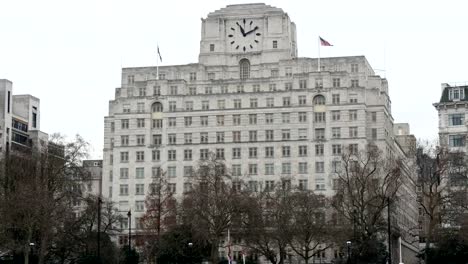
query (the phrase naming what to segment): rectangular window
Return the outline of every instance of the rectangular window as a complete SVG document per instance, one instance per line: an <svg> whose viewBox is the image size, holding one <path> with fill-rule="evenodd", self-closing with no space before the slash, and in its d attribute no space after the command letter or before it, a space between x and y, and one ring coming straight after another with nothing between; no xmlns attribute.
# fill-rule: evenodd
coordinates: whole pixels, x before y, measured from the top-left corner
<svg viewBox="0 0 468 264"><path fill-rule="evenodd" d="M449 100L453 100L458 101L456 100L461 100L465 99L464 88L462 87L456 87L454 88L450 88L449 91Z"/></svg>
<svg viewBox="0 0 468 264"><path fill-rule="evenodd" d="M205 87L205 94L212 94L213 92L212 87Z"/></svg>
<svg viewBox="0 0 468 264"><path fill-rule="evenodd" d="M217 143L223 143L224 141L225 136L224 132L216 132Z"/></svg>
<svg viewBox="0 0 468 264"><path fill-rule="evenodd" d="M274 92L272 91L276 91L276 84L271 83L270 85L269 83L269 91Z"/></svg>
<svg viewBox="0 0 468 264"><path fill-rule="evenodd" d="M274 191L275 187L275 182L270 180L266 181L265 182L265 187L264 191L269 192Z"/></svg>
<svg viewBox="0 0 468 264"><path fill-rule="evenodd" d="M128 162L129 158L128 152L120 152L120 160L122 163L126 162L124 163Z"/></svg>
<svg viewBox="0 0 468 264"><path fill-rule="evenodd" d="M299 182L298 189L303 191L308 189L308 181L305 179L301 179L303 180L299 180Z"/></svg>
<svg viewBox="0 0 468 264"><path fill-rule="evenodd" d="M265 157L268 158L273 158L274 156L274 147L265 147Z"/></svg>
<svg viewBox="0 0 468 264"><path fill-rule="evenodd" d="M249 114L249 124L253 125L257 124L257 114Z"/></svg>
<svg viewBox="0 0 468 264"><path fill-rule="evenodd" d="M167 171L168 177L173 178L177 177L177 175L176 166L169 166L167 169Z"/></svg>
<svg viewBox="0 0 468 264"><path fill-rule="evenodd" d="M299 80L299 89L306 89L307 87L307 80Z"/></svg>
<svg viewBox="0 0 468 264"><path fill-rule="evenodd" d="M146 88L144 87L140 87L138 90L138 95L141 97L146 96Z"/></svg>
<svg viewBox="0 0 468 264"><path fill-rule="evenodd" d="M200 116L200 125L203 126L208 126L208 116Z"/></svg>
<svg viewBox="0 0 468 264"><path fill-rule="evenodd" d="M274 107L274 98L266 98L266 106L269 107Z"/></svg>
<svg viewBox="0 0 468 264"><path fill-rule="evenodd" d="M282 130L282 140L290 140L291 136L290 134L290 130L289 129L286 129Z"/></svg>
<svg viewBox="0 0 468 264"><path fill-rule="evenodd" d="M216 158L219 159L223 159L225 158L224 153L224 149L222 148L217 148L216 151Z"/></svg>
<svg viewBox="0 0 468 264"><path fill-rule="evenodd" d="M232 176L242 176L242 172L241 165L239 164L233 164L232 167L231 172L232 170Z"/></svg>
<svg viewBox="0 0 468 264"><path fill-rule="evenodd" d="M145 136L143 135L137 135L136 137L137 141L137 145L140 146L144 145L145 143Z"/></svg>
<svg viewBox="0 0 468 264"><path fill-rule="evenodd" d="M255 147L250 147L249 150L249 158L257 158L257 148Z"/></svg>
<svg viewBox="0 0 468 264"><path fill-rule="evenodd" d="M176 101L169 101L169 111L171 112L175 112L176 110Z"/></svg>
<svg viewBox="0 0 468 264"><path fill-rule="evenodd" d="M160 161L160 150L152 150L152 160L155 161Z"/></svg>
<svg viewBox="0 0 468 264"><path fill-rule="evenodd" d="M307 139L307 129L303 128L299 128L301 129L298 129L298 135L299 139Z"/></svg>
<svg viewBox="0 0 468 264"><path fill-rule="evenodd" d="M145 109L145 104L143 103L137 103L137 112L139 113L143 113Z"/></svg>
<svg viewBox="0 0 468 264"><path fill-rule="evenodd" d="M159 129L163 127L163 120L161 119L152 119L152 128L156 128Z"/></svg>
<svg viewBox="0 0 468 264"><path fill-rule="evenodd" d="M176 127L176 117L169 117L168 120L168 126L171 127Z"/></svg>
<svg viewBox="0 0 468 264"><path fill-rule="evenodd" d="M448 118L449 124L449 126L457 126L464 125L464 116L466 115L459 113L455 114L449 114Z"/></svg>
<svg viewBox="0 0 468 264"><path fill-rule="evenodd" d="M197 88L192 86L193 87L189 87L189 95L196 95L197 93Z"/></svg>
<svg viewBox="0 0 468 264"><path fill-rule="evenodd" d="M449 135L449 146L452 147L461 147L465 146L465 136L463 135Z"/></svg>
<svg viewBox="0 0 468 264"><path fill-rule="evenodd" d="M354 79L356 80L351 80L351 87L359 87L359 80L358 80Z"/></svg>
<svg viewBox="0 0 468 264"><path fill-rule="evenodd" d="M273 113L266 113L265 116L265 123L268 124L273 124Z"/></svg>
<svg viewBox="0 0 468 264"><path fill-rule="evenodd" d="M188 161L192 160L192 150L190 149L185 149L184 152L184 160Z"/></svg>
<svg viewBox="0 0 468 264"><path fill-rule="evenodd" d="M282 163L282 174L291 174L291 163Z"/></svg>
<svg viewBox="0 0 468 264"><path fill-rule="evenodd" d="M144 155L144 151L136 151L136 161L139 162L143 162L145 158Z"/></svg>
<svg viewBox="0 0 468 264"><path fill-rule="evenodd" d="M128 146L129 144L129 136L121 136L121 146Z"/></svg>
<svg viewBox="0 0 468 264"><path fill-rule="evenodd" d="M357 73L358 71L358 64L351 64L351 72L353 73Z"/></svg>
<svg viewBox="0 0 468 264"><path fill-rule="evenodd" d="M208 80L214 80L215 78L215 73L211 72L207 74Z"/></svg>
<svg viewBox="0 0 468 264"><path fill-rule="evenodd" d="M357 138L358 136L358 128L356 127L349 127L349 137L352 138Z"/></svg>
<svg viewBox="0 0 468 264"><path fill-rule="evenodd" d="M243 85L237 85L236 88L237 93L243 93L244 92L244 88Z"/></svg>
<svg viewBox="0 0 468 264"><path fill-rule="evenodd" d="M175 145L176 143L176 134L168 134L168 144L171 145Z"/></svg>
<svg viewBox="0 0 468 264"><path fill-rule="evenodd" d="M160 96L161 94L161 87L159 86L153 86L153 95L156 96Z"/></svg>
<svg viewBox="0 0 468 264"><path fill-rule="evenodd" d="M184 133L184 143L187 144L192 144L192 133Z"/></svg>
<svg viewBox="0 0 468 264"><path fill-rule="evenodd" d="M120 187L120 195L123 196L128 196L128 184L121 184Z"/></svg>
<svg viewBox="0 0 468 264"><path fill-rule="evenodd" d="M172 193L176 193L176 183L169 183L168 186L169 191Z"/></svg>
<svg viewBox="0 0 468 264"><path fill-rule="evenodd" d="M340 104L340 94L332 94L332 104L336 104L334 105Z"/></svg>
<svg viewBox="0 0 468 264"><path fill-rule="evenodd" d="M177 95L178 93L178 87L176 86L170 86L170 95Z"/></svg>
<svg viewBox="0 0 468 264"><path fill-rule="evenodd" d="M283 106L290 106L291 104L290 97L283 97Z"/></svg>
<svg viewBox="0 0 468 264"><path fill-rule="evenodd" d="M335 121L339 121L340 119L340 111L338 110L334 110L332 111L331 112L332 116L332 120Z"/></svg>
<svg viewBox="0 0 468 264"><path fill-rule="evenodd" d="M205 101L207 100L203 101L202 102L202 110L209 110L209 101Z"/></svg>
<svg viewBox="0 0 468 264"><path fill-rule="evenodd" d="M315 162L315 172L318 173L323 173L324 171L324 162Z"/></svg>
<svg viewBox="0 0 468 264"><path fill-rule="evenodd" d="M232 159L240 159L241 157L241 148L232 148Z"/></svg>
<svg viewBox="0 0 468 264"><path fill-rule="evenodd" d="M201 132L200 135L200 143L208 143L208 132Z"/></svg>
<svg viewBox="0 0 468 264"><path fill-rule="evenodd" d="M193 109L193 101L186 101L185 104L185 110L188 111L192 111Z"/></svg>
<svg viewBox="0 0 468 264"><path fill-rule="evenodd" d="M279 70L277 69L271 69L271 77L275 78L279 76Z"/></svg>
<svg viewBox="0 0 468 264"><path fill-rule="evenodd" d="M266 163L265 166L265 175L274 175L274 164L272 163Z"/></svg>
<svg viewBox="0 0 468 264"><path fill-rule="evenodd" d="M209 151L208 149L200 149L200 160L204 160L208 159Z"/></svg>
<svg viewBox="0 0 468 264"><path fill-rule="evenodd" d="M284 87L286 91L291 91L293 88L293 84L290 82L288 82L284 84Z"/></svg>
<svg viewBox="0 0 468 264"><path fill-rule="evenodd" d="M358 144L349 144L349 153L354 155L358 154Z"/></svg>
<svg viewBox="0 0 468 264"><path fill-rule="evenodd" d="M135 211L139 212L143 212L144 210L144 201L135 201Z"/></svg>
<svg viewBox="0 0 468 264"><path fill-rule="evenodd" d="M252 142L256 142L257 140L257 131L249 131L249 141Z"/></svg>
<svg viewBox="0 0 468 264"><path fill-rule="evenodd" d="M332 147L332 154L335 155L341 155L341 149L342 149L341 145L337 144L333 144Z"/></svg>
<svg viewBox="0 0 468 264"><path fill-rule="evenodd" d="M241 116L239 115L233 115L232 117L233 121L233 125L240 125L241 123Z"/></svg>
<svg viewBox="0 0 468 264"><path fill-rule="evenodd" d="M145 119L141 118L138 118L137 121L137 128L144 128L145 126Z"/></svg>
<svg viewBox="0 0 468 264"><path fill-rule="evenodd" d="M242 107L241 103L241 99L234 99L233 101L234 105L234 109L240 109Z"/></svg>
<svg viewBox="0 0 468 264"><path fill-rule="evenodd" d="M306 105L307 101L306 103L306 97L305 95L301 95L299 96L298 97L298 104L301 105Z"/></svg>
<svg viewBox="0 0 468 264"><path fill-rule="evenodd" d="M144 195L144 184L136 184L135 187L135 195Z"/></svg>
<svg viewBox="0 0 468 264"><path fill-rule="evenodd" d="M325 112L315 112L314 115L314 121L318 123L321 123L326 122L325 116L326 118Z"/></svg>
<svg viewBox="0 0 468 264"><path fill-rule="evenodd" d="M323 128L319 128L315 129L315 139L317 140L321 140L325 139L325 129Z"/></svg>
<svg viewBox="0 0 468 264"><path fill-rule="evenodd" d="M218 109L225 109L225 100L223 99L224 100L219 100L217 101Z"/></svg>
<svg viewBox="0 0 468 264"><path fill-rule="evenodd" d="M298 147L298 154L300 157L304 157L308 155L308 149L307 145L302 145Z"/></svg>
<svg viewBox="0 0 468 264"><path fill-rule="evenodd" d="M290 123L290 113L282 113L282 123Z"/></svg>
<svg viewBox="0 0 468 264"><path fill-rule="evenodd" d="M257 164L248 164L249 175L257 175L258 173L258 169Z"/></svg>
<svg viewBox="0 0 468 264"><path fill-rule="evenodd" d="M278 44L277 40L273 40L272 42L272 46L274 49L278 48Z"/></svg>
<svg viewBox="0 0 468 264"><path fill-rule="evenodd" d="M168 150L168 161L175 161L176 159L176 150Z"/></svg>
<svg viewBox="0 0 468 264"><path fill-rule="evenodd" d="M120 179L128 179L129 177L129 169L127 168L120 168Z"/></svg>
<svg viewBox="0 0 468 264"><path fill-rule="evenodd" d="M153 145L157 145L158 146L162 144L162 135L158 134L154 135L153 136Z"/></svg>
<svg viewBox="0 0 468 264"><path fill-rule="evenodd" d="M332 86L336 88L336 87L340 87L340 78L332 78Z"/></svg>
<svg viewBox="0 0 468 264"><path fill-rule="evenodd" d="M324 145L322 144L319 144L315 145L315 155L318 156L323 156L324 154Z"/></svg>
<svg viewBox="0 0 468 264"><path fill-rule="evenodd" d="M192 177L193 173L193 167L191 166L184 166L184 177Z"/></svg>
<svg viewBox="0 0 468 264"><path fill-rule="evenodd" d="M255 83L252 87L252 92L260 92L260 85L256 84Z"/></svg>
<svg viewBox="0 0 468 264"><path fill-rule="evenodd" d="M123 106L123 113L130 113L130 104L123 104L122 108Z"/></svg>
<svg viewBox="0 0 468 264"><path fill-rule="evenodd" d="M290 157L291 153L291 149L290 146L282 146L282 156L285 157Z"/></svg>
<svg viewBox="0 0 468 264"><path fill-rule="evenodd" d="M191 81L193 81L197 80L197 73L195 72L191 72L189 75L190 82Z"/></svg>
<svg viewBox="0 0 468 264"><path fill-rule="evenodd" d="M323 79L321 78L316 78L315 81L315 88L323 88Z"/></svg>
<svg viewBox="0 0 468 264"><path fill-rule="evenodd" d="M337 138L341 138L341 128L337 127L333 127L332 130L332 138L339 139Z"/></svg>
<svg viewBox="0 0 468 264"><path fill-rule="evenodd" d="M337 173L341 171L341 161L332 161L332 168L333 172Z"/></svg>
<svg viewBox="0 0 468 264"><path fill-rule="evenodd" d="M210 52L216 51L215 50L215 44L210 44Z"/></svg>
<svg viewBox="0 0 468 264"><path fill-rule="evenodd" d="M307 174L308 172L308 166L307 162L299 162L298 165L298 170L299 174Z"/></svg>
<svg viewBox="0 0 468 264"><path fill-rule="evenodd" d="M288 77L292 77L292 68L290 67L286 67L285 70L285 76Z"/></svg>
<svg viewBox="0 0 468 264"><path fill-rule="evenodd" d="M255 98L251 98L250 101L250 107L253 108L257 108L258 106L258 100Z"/></svg>
<svg viewBox="0 0 468 264"><path fill-rule="evenodd" d="M237 142L235 143L241 142L241 131L233 131L232 134L233 142Z"/></svg>
<svg viewBox="0 0 468 264"><path fill-rule="evenodd" d="M377 138L377 131L378 133L377 128L372 128L371 131L371 136L372 140L376 140Z"/></svg>
<svg viewBox="0 0 468 264"><path fill-rule="evenodd" d="M266 141L273 141L274 139L274 131L272 130L266 130L265 133L265 137Z"/></svg>
<svg viewBox="0 0 468 264"><path fill-rule="evenodd" d="M121 122L121 129L129 129L129 120L127 119L122 119Z"/></svg>
<svg viewBox="0 0 468 264"><path fill-rule="evenodd" d="M352 121L356 121L357 119L357 110L349 110L349 120Z"/></svg>
<svg viewBox="0 0 468 264"><path fill-rule="evenodd" d="M217 122L217 126L224 126L224 115L217 115L216 118Z"/></svg>

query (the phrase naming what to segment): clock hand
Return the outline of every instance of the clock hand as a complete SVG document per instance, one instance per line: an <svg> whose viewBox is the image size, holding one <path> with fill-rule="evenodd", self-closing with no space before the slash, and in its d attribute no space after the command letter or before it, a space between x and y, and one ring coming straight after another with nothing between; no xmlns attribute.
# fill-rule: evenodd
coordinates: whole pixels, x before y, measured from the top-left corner
<svg viewBox="0 0 468 264"><path fill-rule="evenodd" d="M239 27L241 32L244 37L246 36L245 32L241 25L237 22L236 23Z"/></svg>
<svg viewBox="0 0 468 264"><path fill-rule="evenodd" d="M255 28L245 33L245 36L257 30L258 28L258 26L255 27Z"/></svg>

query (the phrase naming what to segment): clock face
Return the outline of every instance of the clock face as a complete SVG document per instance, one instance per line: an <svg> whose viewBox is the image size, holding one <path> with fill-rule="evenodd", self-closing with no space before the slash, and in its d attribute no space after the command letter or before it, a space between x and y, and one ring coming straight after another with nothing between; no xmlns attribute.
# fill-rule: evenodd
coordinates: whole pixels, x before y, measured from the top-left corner
<svg viewBox="0 0 468 264"><path fill-rule="evenodd" d="M262 33L260 32L260 28L254 20L242 19L231 24L227 29L227 37L228 43L231 47L231 50L241 52L245 52L252 51L256 48L259 43Z"/></svg>

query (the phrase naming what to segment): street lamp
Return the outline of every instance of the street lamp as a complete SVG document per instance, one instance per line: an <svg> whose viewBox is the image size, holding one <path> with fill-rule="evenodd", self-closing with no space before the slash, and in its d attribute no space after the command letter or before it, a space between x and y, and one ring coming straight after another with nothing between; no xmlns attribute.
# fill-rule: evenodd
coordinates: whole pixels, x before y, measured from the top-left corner
<svg viewBox="0 0 468 264"><path fill-rule="evenodd" d="M188 243L189 251L189 263L192 264L192 251L193 243L191 242Z"/></svg>
<svg viewBox="0 0 468 264"><path fill-rule="evenodd" d="M129 210L127 214L128 218L129 225L127 226L129 227L128 242L129 253L130 255L131 247L131 210Z"/></svg>
<svg viewBox="0 0 468 264"><path fill-rule="evenodd" d="M346 241L347 247L347 262L348 264L351 263L351 246L352 242L350 241Z"/></svg>
<svg viewBox="0 0 468 264"><path fill-rule="evenodd" d="M28 257L28 261L30 264L32 261L30 262L29 260L31 260L33 255L33 249L35 245L35 243L31 242L29 243L30 249L30 253Z"/></svg>

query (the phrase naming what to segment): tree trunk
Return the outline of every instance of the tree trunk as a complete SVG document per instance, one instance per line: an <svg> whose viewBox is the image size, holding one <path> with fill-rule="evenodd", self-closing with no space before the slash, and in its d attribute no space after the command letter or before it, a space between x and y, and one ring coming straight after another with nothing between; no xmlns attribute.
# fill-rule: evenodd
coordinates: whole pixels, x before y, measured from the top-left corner
<svg viewBox="0 0 468 264"><path fill-rule="evenodd" d="M218 264L219 260L219 240L217 239L215 239L212 244L211 247L211 254L210 259L211 257L212 264Z"/></svg>

